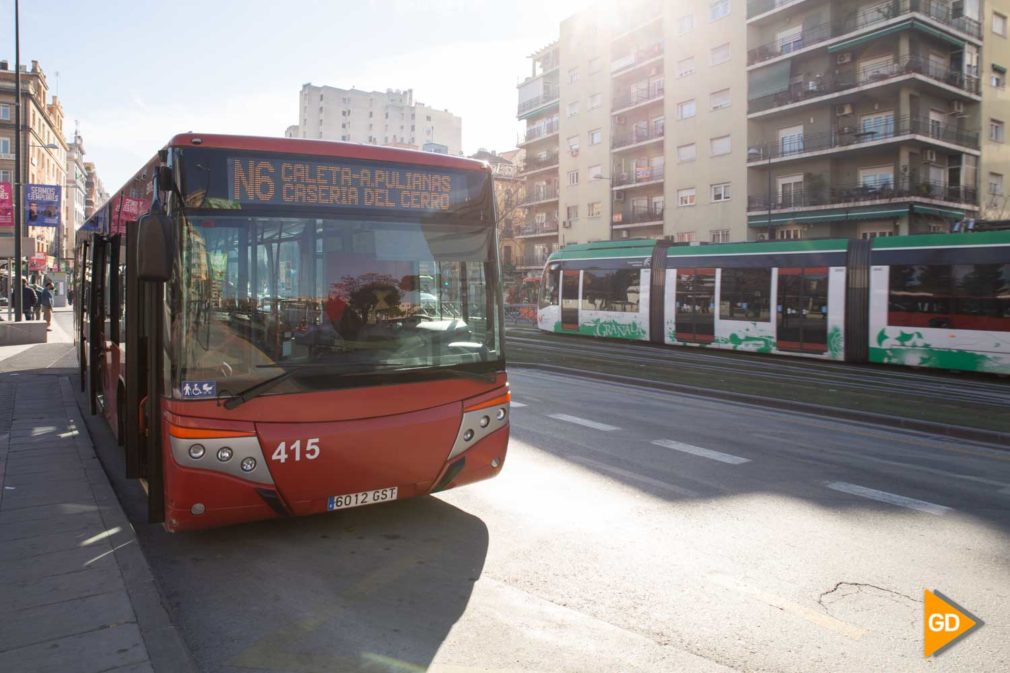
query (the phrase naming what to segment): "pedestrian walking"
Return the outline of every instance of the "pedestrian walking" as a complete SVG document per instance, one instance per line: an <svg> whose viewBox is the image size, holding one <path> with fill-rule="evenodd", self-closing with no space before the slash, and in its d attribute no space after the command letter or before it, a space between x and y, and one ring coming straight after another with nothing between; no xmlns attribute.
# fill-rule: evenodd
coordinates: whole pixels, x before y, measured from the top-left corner
<svg viewBox="0 0 1010 673"><path fill-rule="evenodd" d="M53 292L54 286L53 282L48 282L43 289L38 295L38 301L42 314L43 319L45 319L47 327L47 331L51 331L51 326L53 307L53 300L54 296Z"/></svg>
<svg viewBox="0 0 1010 673"><path fill-rule="evenodd" d="M39 297L45 288L35 283L31 283L30 288L34 291L36 298L36 302L33 309L33 315L35 320L40 320L42 317L42 307L38 300Z"/></svg>
<svg viewBox="0 0 1010 673"><path fill-rule="evenodd" d="M34 312L34 308L38 301L38 298L35 292L29 285L27 278L22 278L22 286L21 290L22 296L22 309L24 320L32 320ZM15 301L15 295L13 291L10 298L13 305Z"/></svg>

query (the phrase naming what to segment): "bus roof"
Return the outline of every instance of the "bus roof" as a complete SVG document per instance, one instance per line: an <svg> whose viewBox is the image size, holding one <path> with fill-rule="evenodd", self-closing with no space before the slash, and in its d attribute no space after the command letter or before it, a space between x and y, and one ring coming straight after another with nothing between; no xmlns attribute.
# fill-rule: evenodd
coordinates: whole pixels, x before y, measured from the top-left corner
<svg viewBox="0 0 1010 673"><path fill-rule="evenodd" d="M353 158L475 171L491 171L487 162L415 150L319 140L213 134L185 133L174 136L166 147L185 147L194 146L225 149L268 152L338 158Z"/></svg>

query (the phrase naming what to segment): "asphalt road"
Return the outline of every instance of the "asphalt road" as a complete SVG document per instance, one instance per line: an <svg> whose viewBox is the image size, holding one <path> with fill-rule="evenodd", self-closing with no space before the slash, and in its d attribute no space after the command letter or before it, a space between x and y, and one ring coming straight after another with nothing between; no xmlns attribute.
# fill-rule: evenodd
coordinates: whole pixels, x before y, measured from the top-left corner
<svg viewBox="0 0 1010 673"><path fill-rule="evenodd" d="M116 484L171 611L200 665L208 672L267 671L619 672L636 671L1007 671L1010 660L1010 452L985 446L584 379L515 368L511 451L500 478L435 496L303 519L255 524L175 536L142 522L142 494L133 482ZM922 657L922 594L926 588L942 591L987 624L934 660ZM107 459L116 455L107 435L96 433Z"/></svg>

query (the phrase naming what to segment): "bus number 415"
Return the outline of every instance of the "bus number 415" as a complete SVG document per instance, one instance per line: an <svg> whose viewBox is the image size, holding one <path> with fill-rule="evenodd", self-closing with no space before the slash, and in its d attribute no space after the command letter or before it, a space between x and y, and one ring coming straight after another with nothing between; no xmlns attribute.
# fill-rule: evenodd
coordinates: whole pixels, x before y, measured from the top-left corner
<svg viewBox="0 0 1010 673"><path fill-rule="evenodd" d="M304 458L306 460L313 460L319 457L320 453L319 444L319 438L310 438L305 440L304 451L302 445L302 440L296 440L290 443L282 442L278 445L272 454L270 458L283 464L290 458L296 462L300 461Z"/></svg>

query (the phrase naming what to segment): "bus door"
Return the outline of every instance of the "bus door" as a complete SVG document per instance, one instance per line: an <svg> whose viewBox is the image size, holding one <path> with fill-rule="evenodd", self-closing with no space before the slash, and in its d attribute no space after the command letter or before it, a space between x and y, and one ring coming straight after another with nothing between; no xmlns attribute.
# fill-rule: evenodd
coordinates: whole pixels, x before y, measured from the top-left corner
<svg viewBox="0 0 1010 673"><path fill-rule="evenodd" d="M80 375L80 389L82 393L87 391L88 373L88 359L89 349L88 333L89 323L88 306L90 295L91 260L90 255L91 246L89 240L84 240L80 245L76 268L77 278L75 293L74 311Z"/></svg>
<svg viewBox="0 0 1010 673"><path fill-rule="evenodd" d="M581 271L572 269L565 269L562 273L561 304L561 320L563 329L577 331L579 324L579 291Z"/></svg>
<svg viewBox="0 0 1010 673"><path fill-rule="evenodd" d="M696 268L694 269L678 269L676 276L676 337L678 341L701 343L705 344L714 342L715 281L715 268Z"/></svg>
<svg viewBox="0 0 1010 673"><path fill-rule="evenodd" d="M89 319L87 329L89 376L90 389L89 393L90 409L91 414L97 414L104 405L104 393L102 385L103 373L102 361L104 356L105 336L105 312L106 262L107 242L103 237L93 236L91 240L91 274L87 310Z"/></svg>
<svg viewBox="0 0 1010 673"><path fill-rule="evenodd" d="M827 352L828 276L828 267L809 267L805 268L778 268L777 326L776 337L778 350L801 352L822 353Z"/></svg>

